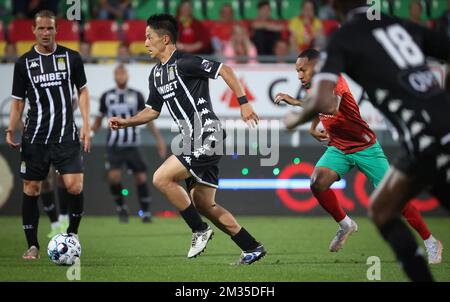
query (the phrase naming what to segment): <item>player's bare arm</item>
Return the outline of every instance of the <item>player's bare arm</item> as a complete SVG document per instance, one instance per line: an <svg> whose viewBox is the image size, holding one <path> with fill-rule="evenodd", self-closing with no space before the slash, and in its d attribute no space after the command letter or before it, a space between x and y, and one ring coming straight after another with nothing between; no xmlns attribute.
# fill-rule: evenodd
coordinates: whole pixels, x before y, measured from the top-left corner
<svg viewBox="0 0 450 302"><path fill-rule="evenodd" d="M220 70L219 74L238 98L239 99L245 96L245 92L240 82L237 78L233 70L228 66L224 64ZM253 109L250 103L246 102L246 103L241 104L240 108L241 110L241 116L243 121L249 123L250 126L253 127L258 124L259 118Z"/></svg>
<svg viewBox="0 0 450 302"><path fill-rule="evenodd" d="M98 115L95 119L93 124L91 128L92 132L94 132L95 133L101 126L102 121L104 116L102 115Z"/></svg>
<svg viewBox="0 0 450 302"><path fill-rule="evenodd" d="M332 81L327 80L323 80L317 83L317 91L310 96L308 96L305 100L304 110L301 111L296 118L285 119L284 121L287 128L292 129L313 119L318 113L331 114L335 113L337 106L337 98L333 93L336 83Z"/></svg>
<svg viewBox="0 0 450 302"><path fill-rule="evenodd" d="M22 116L25 104L26 103L22 100L18 100L14 99L11 103L10 119L8 128L6 131L6 141L9 146L13 148L18 148L20 147L20 143L15 143L14 140L14 132Z"/></svg>
<svg viewBox="0 0 450 302"><path fill-rule="evenodd" d="M136 126L148 123L158 118L159 114L161 113L151 108L147 107L141 111L137 114L136 115L126 119L115 117L110 118L109 123L109 127L114 130L126 128L132 126Z"/></svg>
<svg viewBox="0 0 450 302"><path fill-rule="evenodd" d="M89 95L87 87L83 87L79 92L79 106L83 121L83 125L80 131L80 140L83 141L84 149L85 152L90 152L90 143L91 139L90 134L91 129L90 128L90 119L89 121L90 114L90 110Z"/></svg>
<svg viewBox="0 0 450 302"><path fill-rule="evenodd" d="M167 154L167 150L166 143L160 133L157 127L156 128L153 121L151 121L147 124L150 130L156 141L159 155L162 159L166 158Z"/></svg>
<svg viewBox="0 0 450 302"><path fill-rule="evenodd" d="M274 102L276 103L274 104L279 104L282 102L284 102L290 105L297 106L301 106L305 103L304 102L303 100L298 100L294 98L287 94L283 93L278 93L275 98Z"/></svg>
<svg viewBox="0 0 450 302"><path fill-rule="evenodd" d="M309 131L310 135L320 142L328 141L329 140L329 136L327 132L323 129L322 130L318 130L317 127L320 122L320 120L318 116L317 116L312 120L310 129Z"/></svg>

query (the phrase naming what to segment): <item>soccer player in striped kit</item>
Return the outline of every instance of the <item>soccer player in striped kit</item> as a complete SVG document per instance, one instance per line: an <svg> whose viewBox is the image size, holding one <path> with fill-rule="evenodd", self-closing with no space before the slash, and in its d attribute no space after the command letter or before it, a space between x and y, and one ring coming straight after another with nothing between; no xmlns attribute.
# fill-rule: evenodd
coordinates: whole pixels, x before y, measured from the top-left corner
<svg viewBox="0 0 450 302"><path fill-rule="evenodd" d="M151 195L147 185L147 166L138 148L141 144L140 129L136 127L130 127L126 129L109 130L107 141L107 149L105 166L107 170L110 189L117 207L116 207L120 222L128 223L129 217L129 212L122 193L122 187L121 183L122 173L122 168L125 164L128 169L132 171L136 185L140 208L140 214L143 223L148 223L152 221L150 209ZM95 132L100 128L102 121L104 117L110 118L116 116L124 118L130 117L136 114L145 108L145 101L142 93L127 86L128 78L128 73L126 68L122 63L114 69L114 75L116 87L103 93L100 99L99 111L91 129ZM155 126L153 122L149 122L148 126L156 140L158 152L161 159L165 159L166 155L166 145L158 130Z"/></svg>
<svg viewBox="0 0 450 302"><path fill-rule="evenodd" d="M36 37L36 44L16 62L14 71L10 120L6 135L8 145L21 150L21 157L20 174L23 180L23 202L22 211L23 225L29 249L23 255L24 259L39 259L39 245L37 235L39 213L37 201L41 191L41 183L47 176L51 163L55 166L56 170L62 175L63 181L68 193L67 198L70 215L67 233L76 237L83 212L83 166L80 139L83 143L84 152L90 152L89 99L84 67L79 53L57 44L55 40L57 28L55 15L49 11L40 11L35 16L32 29ZM73 118L72 99L75 92L74 85L78 91L79 99L79 105L83 120L83 125L79 134ZM26 99L30 106L27 116L21 143L15 143L14 138L14 131L22 115Z"/></svg>

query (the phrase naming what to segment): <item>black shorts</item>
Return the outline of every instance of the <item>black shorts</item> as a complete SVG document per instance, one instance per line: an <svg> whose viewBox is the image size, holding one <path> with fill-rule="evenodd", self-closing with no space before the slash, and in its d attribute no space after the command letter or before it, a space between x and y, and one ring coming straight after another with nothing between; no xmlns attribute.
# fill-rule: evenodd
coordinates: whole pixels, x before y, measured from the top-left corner
<svg viewBox="0 0 450 302"><path fill-rule="evenodd" d="M125 164L127 167L127 169L131 170L133 173L146 172L148 167L142 157L138 147L107 147L106 158L105 166L107 170L120 170Z"/></svg>
<svg viewBox="0 0 450 302"><path fill-rule="evenodd" d="M79 141L73 141L60 143L38 144L36 143L32 144L26 139L22 139L20 173L22 179L40 181L45 179L49 172L50 165L52 164L60 175L69 174L74 174L83 173L82 155L81 150L81 145Z"/></svg>
<svg viewBox="0 0 450 302"><path fill-rule="evenodd" d="M197 183L203 184L214 188L218 188L219 180L219 170L218 165L222 156L221 155L203 156L197 159L193 156L178 155L177 158L187 169L193 176L185 180L188 192L194 187L194 185Z"/></svg>
<svg viewBox="0 0 450 302"><path fill-rule="evenodd" d="M394 165L399 170L408 175L414 175L422 182L426 190L440 201L441 205L450 210L450 150L443 149L442 146L437 145L427 149L427 152L419 154L414 157L405 152L398 158Z"/></svg>

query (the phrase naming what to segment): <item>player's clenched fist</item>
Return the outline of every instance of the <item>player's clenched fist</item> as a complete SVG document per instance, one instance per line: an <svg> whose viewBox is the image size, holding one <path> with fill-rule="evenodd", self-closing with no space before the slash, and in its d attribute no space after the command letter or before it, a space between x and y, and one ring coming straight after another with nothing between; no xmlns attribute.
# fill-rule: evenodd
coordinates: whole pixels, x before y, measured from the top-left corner
<svg viewBox="0 0 450 302"><path fill-rule="evenodd" d="M127 124L125 119L117 117L111 117L109 121L109 127L114 130L122 129L127 127Z"/></svg>

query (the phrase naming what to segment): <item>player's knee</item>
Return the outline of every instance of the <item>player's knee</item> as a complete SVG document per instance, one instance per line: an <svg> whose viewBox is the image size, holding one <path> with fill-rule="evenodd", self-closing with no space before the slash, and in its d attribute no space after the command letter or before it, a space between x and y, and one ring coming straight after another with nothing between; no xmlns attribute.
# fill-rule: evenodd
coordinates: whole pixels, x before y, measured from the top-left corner
<svg viewBox="0 0 450 302"><path fill-rule="evenodd" d="M153 176L152 183L153 181L153 185L159 190L162 191L166 187L169 182L167 178L167 177L164 176L162 172L156 171Z"/></svg>
<svg viewBox="0 0 450 302"><path fill-rule="evenodd" d="M310 187L313 192L322 192L328 189L328 185L327 184L322 178L318 177L314 178L312 178L310 183Z"/></svg>
<svg viewBox="0 0 450 302"><path fill-rule="evenodd" d="M36 196L40 195L41 188L40 187L39 183L35 182L33 182L25 181L24 183L23 190L26 195L31 196Z"/></svg>
<svg viewBox="0 0 450 302"><path fill-rule="evenodd" d="M75 182L77 183L72 183L67 186L66 188L69 194L76 195L78 195L82 192L83 186L81 182Z"/></svg>

